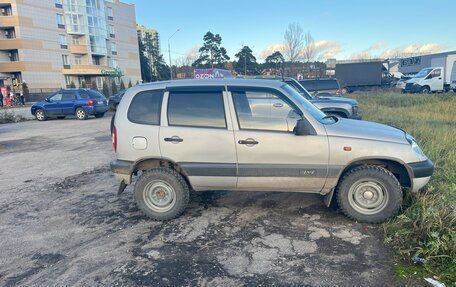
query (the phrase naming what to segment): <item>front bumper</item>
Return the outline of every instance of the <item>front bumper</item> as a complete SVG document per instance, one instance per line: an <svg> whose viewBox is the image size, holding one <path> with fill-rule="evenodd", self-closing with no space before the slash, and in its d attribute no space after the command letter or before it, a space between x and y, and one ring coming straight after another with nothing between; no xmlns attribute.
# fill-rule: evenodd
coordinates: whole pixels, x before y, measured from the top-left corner
<svg viewBox="0 0 456 287"><path fill-rule="evenodd" d="M407 93L419 93L421 90L421 85L415 84L411 85L407 85L404 90Z"/></svg>
<svg viewBox="0 0 456 287"><path fill-rule="evenodd" d="M434 171L434 165L432 161L428 159L420 162L410 163L408 165L411 170L413 175L411 185L411 192L415 192L419 190L425 186L429 181Z"/></svg>
<svg viewBox="0 0 456 287"><path fill-rule="evenodd" d="M124 181L125 184L130 184L131 182L131 177L133 170L133 162L129 161L119 160L113 160L110 164L111 170L114 174L117 179L121 181Z"/></svg>

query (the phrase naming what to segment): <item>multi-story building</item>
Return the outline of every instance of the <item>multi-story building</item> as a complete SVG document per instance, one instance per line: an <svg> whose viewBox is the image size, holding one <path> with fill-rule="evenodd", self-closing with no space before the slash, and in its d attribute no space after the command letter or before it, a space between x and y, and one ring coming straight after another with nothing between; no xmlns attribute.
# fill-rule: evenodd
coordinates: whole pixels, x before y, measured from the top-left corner
<svg viewBox="0 0 456 287"><path fill-rule="evenodd" d="M156 30L148 28L142 25L137 25L137 32L138 38L141 42L144 48L144 56L148 58L150 67L149 68L152 75L158 76L158 73L156 65L156 61L154 57L153 49L156 49L156 55L160 54L160 45L159 34Z"/></svg>
<svg viewBox="0 0 456 287"><path fill-rule="evenodd" d="M70 86L73 82L77 88L83 86L83 81L89 88L94 81L100 89L105 81L114 81L119 85L121 79L126 86L130 80L134 84L141 80L136 24L135 9L134 5L123 3L117 0L0 0L0 86L10 85L15 82L19 83L26 82L30 89L56 89Z"/></svg>

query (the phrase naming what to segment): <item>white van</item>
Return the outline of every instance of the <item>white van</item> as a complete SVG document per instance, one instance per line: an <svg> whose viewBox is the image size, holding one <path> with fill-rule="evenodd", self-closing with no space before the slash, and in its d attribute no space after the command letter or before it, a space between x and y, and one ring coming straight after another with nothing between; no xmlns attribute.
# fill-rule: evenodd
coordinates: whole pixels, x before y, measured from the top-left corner
<svg viewBox="0 0 456 287"><path fill-rule="evenodd" d="M405 92L414 93L448 92L452 88L456 93L456 62L455 57L446 56L448 57L434 58L431 62L431 67L425 68L421 70L411 79L406 82Z"/></svg>

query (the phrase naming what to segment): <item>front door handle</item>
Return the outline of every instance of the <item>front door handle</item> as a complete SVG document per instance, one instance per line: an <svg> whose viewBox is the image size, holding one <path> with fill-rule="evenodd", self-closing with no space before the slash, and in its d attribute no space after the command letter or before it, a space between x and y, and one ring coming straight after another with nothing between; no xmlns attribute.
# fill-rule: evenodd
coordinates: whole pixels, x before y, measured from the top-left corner
<svg viewBox="0 0 456 287"><path fill-rule="evenodd" d="M165 143L166 142L179 143L183 141L183 139L177 136L172 136L174 137L168 137L164 138Z"/></svg>
<svg viewBox="0 0 456 287"><path fill-rule="evenodd" d="M249 138L250 139L243 140L239 140L238 143L241 144L248 145L252 146L258 144L259 142L253 139Z"/></svg>
<svg viewBox="0 0 456 287"><path fill-rule="evenodd" d="M283 107L283 104L281 103L275 103L274 102L273 107L279 108Z"/></svg>

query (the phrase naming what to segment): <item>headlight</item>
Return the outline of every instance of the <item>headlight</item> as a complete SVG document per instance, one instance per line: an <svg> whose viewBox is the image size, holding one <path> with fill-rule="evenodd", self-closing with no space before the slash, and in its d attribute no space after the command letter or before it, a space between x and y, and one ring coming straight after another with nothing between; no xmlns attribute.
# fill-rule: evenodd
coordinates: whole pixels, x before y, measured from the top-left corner
<svg viewBox="0 0 456 287"><path fill-rule="evenodd" d="M411 145L414 141L416 144L416 141L413 136L409 135L411 134L406 133L405 136L406 139Z"/></svg>
<svg viewBox="0 0 456 287"><path fill-rule="evenodd" d="M419 159L421 161L427 160L427 158L426 156L418 145L414 140L412 143L412 149Z"/></svg>
<svg viewBox="0 0 456 287"><path fill-rule="evenodd" d="M354 105L352 108L353 115L357 115L358 113L358 106Z"/></svg>

